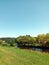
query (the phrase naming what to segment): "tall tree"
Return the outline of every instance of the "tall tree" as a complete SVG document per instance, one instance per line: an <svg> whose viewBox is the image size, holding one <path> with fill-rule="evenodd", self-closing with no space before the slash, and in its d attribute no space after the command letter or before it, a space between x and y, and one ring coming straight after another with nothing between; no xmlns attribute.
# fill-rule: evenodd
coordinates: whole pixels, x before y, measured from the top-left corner
<svg viewBox="0 0 49 65"><path fill-rule="evenodd" d="M37 36L38 42L39 44L43 46L45 46L47 41L46 36L45 34L40 34Z"/></svg>
<svg viewBox="0 0 49 65"><path fill-rule="evenodd" d="M19 45L23 46L24 45L28 45L28 46L33 44L35 42L35 38L27 35L25 36L19 36L16 40L16 41L18 44Z"/></svg>

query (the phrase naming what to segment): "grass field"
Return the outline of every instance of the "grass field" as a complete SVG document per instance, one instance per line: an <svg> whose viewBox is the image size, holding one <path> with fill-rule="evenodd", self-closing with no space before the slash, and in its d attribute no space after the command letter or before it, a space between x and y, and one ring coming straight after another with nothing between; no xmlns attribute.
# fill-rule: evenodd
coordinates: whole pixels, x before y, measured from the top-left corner
<svg viewBox="0 0 49 65"><path fill-rule="evenodd" d="M35 51L26 50L22 49L18 49L10 47L6 47L2 46L2 48L0 45L0 65L49 65L49 54L47 53L43 53Z"/></svg>

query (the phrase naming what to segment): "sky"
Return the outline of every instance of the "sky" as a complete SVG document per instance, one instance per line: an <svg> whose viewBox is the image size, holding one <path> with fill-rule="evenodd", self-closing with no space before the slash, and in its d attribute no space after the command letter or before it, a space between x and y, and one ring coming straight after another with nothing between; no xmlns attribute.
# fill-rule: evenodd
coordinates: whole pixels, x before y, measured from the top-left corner
<svg viewBox="0 0 49 65"><path fill-rule="evenodd" d="M0 37L16 37L22 35L28 35L35 36L39 34L45 33L49 33L49 0L0 0Z"/></svg>

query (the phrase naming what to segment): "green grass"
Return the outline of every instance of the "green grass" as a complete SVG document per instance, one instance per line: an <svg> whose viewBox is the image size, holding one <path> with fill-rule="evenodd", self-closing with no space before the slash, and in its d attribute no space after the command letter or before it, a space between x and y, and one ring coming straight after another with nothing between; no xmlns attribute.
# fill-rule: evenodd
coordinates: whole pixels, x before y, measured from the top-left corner
<svg viewBox="0 0 49 65"><path fill-rule="evenodd" d="M35 51L27 50L21 49L17 49L13 47L10 47L0 46L0 65L49 65L49 54L47 53L43 53Z"/></svg>

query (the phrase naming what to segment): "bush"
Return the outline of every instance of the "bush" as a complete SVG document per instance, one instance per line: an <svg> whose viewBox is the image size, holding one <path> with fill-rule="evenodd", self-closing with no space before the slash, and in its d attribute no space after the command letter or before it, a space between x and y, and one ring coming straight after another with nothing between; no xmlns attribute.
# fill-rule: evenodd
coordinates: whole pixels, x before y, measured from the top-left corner
<svg viewBox="0 0 49 65"><path fill-rule="evenodd" d="M47 41L46 46L47 47L49 47L49 41Z"/></svg>

